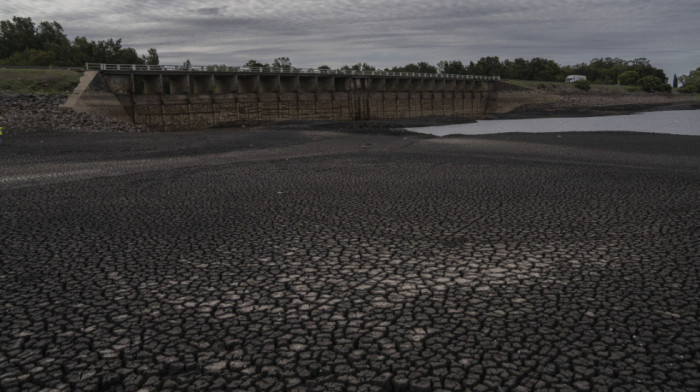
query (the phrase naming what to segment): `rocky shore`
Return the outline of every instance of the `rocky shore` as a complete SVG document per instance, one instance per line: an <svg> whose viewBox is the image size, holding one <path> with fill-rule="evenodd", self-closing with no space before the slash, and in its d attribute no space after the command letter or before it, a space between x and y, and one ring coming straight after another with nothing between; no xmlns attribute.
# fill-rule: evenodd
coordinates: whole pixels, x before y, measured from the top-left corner
<svg viewBox="0 0 700 392"><path fill-rule="evenodd" d="M61 109L60 105L66 102L67 96L61 95L0 93L0 124L7 135L39 133L69 133L100 132L140 132L149 131L146 127L139 125L124 122L100 115L74 112L70 110Z"/></svg>

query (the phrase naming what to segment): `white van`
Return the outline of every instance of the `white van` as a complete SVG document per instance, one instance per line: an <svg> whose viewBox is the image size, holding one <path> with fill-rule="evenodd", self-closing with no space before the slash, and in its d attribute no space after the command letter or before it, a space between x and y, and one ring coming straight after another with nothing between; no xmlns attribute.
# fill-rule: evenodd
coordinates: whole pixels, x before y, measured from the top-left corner
<svg viewBox="0 0 700 392"><path fill-rule="evenodd" d="M585 80L587 79L586 76L582 75L568 75L565 80L566 83L573 83L579 80Z"/></svg>

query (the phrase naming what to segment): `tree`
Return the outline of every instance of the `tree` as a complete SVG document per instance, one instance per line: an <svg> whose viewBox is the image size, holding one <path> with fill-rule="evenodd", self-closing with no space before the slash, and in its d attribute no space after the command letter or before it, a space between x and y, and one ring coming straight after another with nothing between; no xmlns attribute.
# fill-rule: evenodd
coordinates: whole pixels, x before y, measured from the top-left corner
<svg viewBox="0 0 700 392"><path fill-rule="evenodd" d="M665 83L667 78L663 70L653 67L648 59L644 58L638 58L630 61L618 58L595 58L588 64L580 64L573 66L562 67L563 74L575 74L586 75L589 80L596 83L601 83L612 84L616 83L624 72L633 71L637 72L639 79L648 76L655 76Z"/></svg>
<svg viewBox="0 0 700 392"><path fill-rule="evenodd" d="M417 65L420 73L438 73L438 71L436 67L426 62L419 62Z"/></svg>
<svg viewBox="0 0 700 392"><path fill-rule="evenodd" d="M666 83L668 79L663 70L653 67L648 59L644 58L638 58L629 62L628 64L631 69L639 73L640 77L649 76L655 76L661 80Z"/></svg>
<svg viewBox="0 0 700 392"><path fill-rule="evenodd" d="M16 17L16 16L9 20L0 21L0 58L7 58L18 52L22 52L28 49L38 49L36 33L34 24L30 18Z"/></svg>
<svg viewBox="0 0 700 392"><path fill-rule="evenodd" d="M73 42L73 55L71 60L72 64L83 64L89 62L121 64L143 64L144 60L138 56L135 49L122 47L120 39L115 40L111 38L103 41L89 41L84 37L76 37Z"/></svg>
<svg viewBox="0 0 700 392"><path fill-rule="evenodd" d="M292 69L292 64L289 58L290 57L279 57L274 59L272 66L274 68L280 69L288 71Z"/></svg>
<svg viewBox="0 0 700 392"><path fill-rule="evenodd" d="M357 63L351 66L345 65L340 68L341 70L348 71L355 71L359 72L370 71L376 71L376 67L370 65L366 63Z"/></svg>
<svg viewBox="0 0 700 392"><path fill-rule="evenodd" d="M473 75L494 76L499 76L503 74L504 68L500 61L498 56L490 56L488 57L482 57L476 64L471 62L467 69L468 73Z"/></svg>
<svg viewBox="0 0 700 392"><path fill-rule="evenodd" d="M514 61L506 60L503 62L504 70L503 76L509 79L529 80L530 76L530 69L529 62L522 58L516 58Z"/></svg>
<svg viewBox="0 0 700 392"><path fill-rule="evenodd" d="M46 21L42 21L39 25L36 31L36 41L39 48L46 50L52 50L58 48L70 46L70 42L64 33L61 25L57 21L50 22Z"/></svg>
<svg viewBox="0 0 700 392"><path fill-rule="evenodd" d="M537 57L530 60L527 67L528 71L529 80L548 81L554 81L560 73L561 69L559 65L552 60Z"/></svg>
<svg viewBox="0 0 700 392"><path fill-rule="evenodd" d="M640 76L637 72L632 70L628 70L620 74L618 78L620 84L625 85L635 85L640 78Z"/></svg>
<svg viewBox="0 0 700 392"><path fill-rule="evenodd" d="M639 79L638 83L643 91L650 92L670 92L672 87L656 76L649 75L643 77Z"/></svg>
<svg viewBox="0 0 700 392"><path fill-rule="evenodd" d="M441 61L437 63L437 69L440 73L445 74L467 74L466 68L461 61Z"/></svg>
<svg viewBox="0 0 700 392"><path fill-rule="evenodd" d="M700 93L700 66L696 70L692 71L687 75L680 75L679 80L683 85L679 89L680 92L685 93Z"/></svg>
<svg viewBox="0 0 700 392"><path fill-rule="evenodd" d="M0 62L5 64L24 65L81 65L90 62L141 64L146 61L146 57L139 57L134 48L122 47L121 39L110 39L103 41L89 41L84 37L77 36L72 43L64 33L61 25L57 21L50 22L46 21L40 22L37 27L30 18L15 17L11 20L0 21ZM150 61L157 60L155 49L149 52Z"/></svg>
<svg viewBox="0 0 700 392"><path fill-rule="evenodd" d="M191 68L191 62L188 58L182 65L181 68L184 70L190 70Z"/></svg>
<svg viewBox="0 0 700 392"><path fill-rule="evenodd" d="M151 48L149 49L148 50L148 54L143 56L142 57L143 62L148 65L159 65L159 57L156 49L155 48Z"/></svg>
<svg viewBox="0 0 700 392"><path fill-rule="evenodd" d="M253 59L251 59L242 66L253 69L251 68L263 68L267 66L258 61Z"/></svg>
<svg viewBox="0 0 700 392"><path fill-rule="evenodd" d="M412 63L408 64L402 67L394 67L388 71L394 72L398 72L421 73L438 73L438 69L434 66L426 62L420 62L416 64Z"/></svg>

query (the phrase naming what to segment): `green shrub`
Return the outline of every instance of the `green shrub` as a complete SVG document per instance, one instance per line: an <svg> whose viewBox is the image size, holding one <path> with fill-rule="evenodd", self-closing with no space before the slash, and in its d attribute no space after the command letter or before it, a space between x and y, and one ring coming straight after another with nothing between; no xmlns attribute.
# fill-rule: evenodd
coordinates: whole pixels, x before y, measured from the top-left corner
<svg viewBox="0 0 700 392"><path fill-rule="evenodd" d="M589 91L591 88L591 83L587 80L583 79L585 80L578 80L573 83L574 87L585 91Z"/></svg>
<svg viewBox="0 0 700 392"><path fill-rule="evenodd" d="M700 93L700 84L696 84L694 85L684 85L678 89L679 92L684 93Z"/></svg>
<svg viewBox="0 0 700 392"><path fill-rule="evenodd" d="M683 86L678 89L679 92L684 93L700 93L700 66L697 69L690 72L689 75L682 75L679 79L683 85Z"/></svg>
<svg viewBox="0 0 700 392"><path fill-rule="evenodd" d="M620 84L625 85L635 85L639 79L640 77L638 72L631 70L630 71L626 71L620 74L618 78Z"/></svg>
<svg viewBox="0 0 700 392"><path fill-rule="evenodd" d="M659 77L649 75L639 79L638 83L643 91L648 92L659 92L668 93L672 90L671 86L663 81Z"/></svg>

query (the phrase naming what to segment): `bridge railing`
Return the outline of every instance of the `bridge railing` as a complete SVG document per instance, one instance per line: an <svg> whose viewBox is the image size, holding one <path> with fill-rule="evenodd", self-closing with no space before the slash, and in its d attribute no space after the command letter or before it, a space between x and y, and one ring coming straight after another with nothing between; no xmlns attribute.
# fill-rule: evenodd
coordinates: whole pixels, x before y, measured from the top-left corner
<svg viewBox="0 0 700 392"><path fill-rule="evenodd" d="M284 67L279 68L273 67L239 67L214 65L202 66L162 65L125 64L86 63L85 70L116 71L142 71L165 72L181 71L190 72L235 72L281 74L285 73L319 75L357 75L380 76L403 77L423 77L449 79L484 80L488 81L495 80L500 80L500 76L463 75L459 74L430 73L396 72L369 70L363 71L340 69Z"/></svg>

